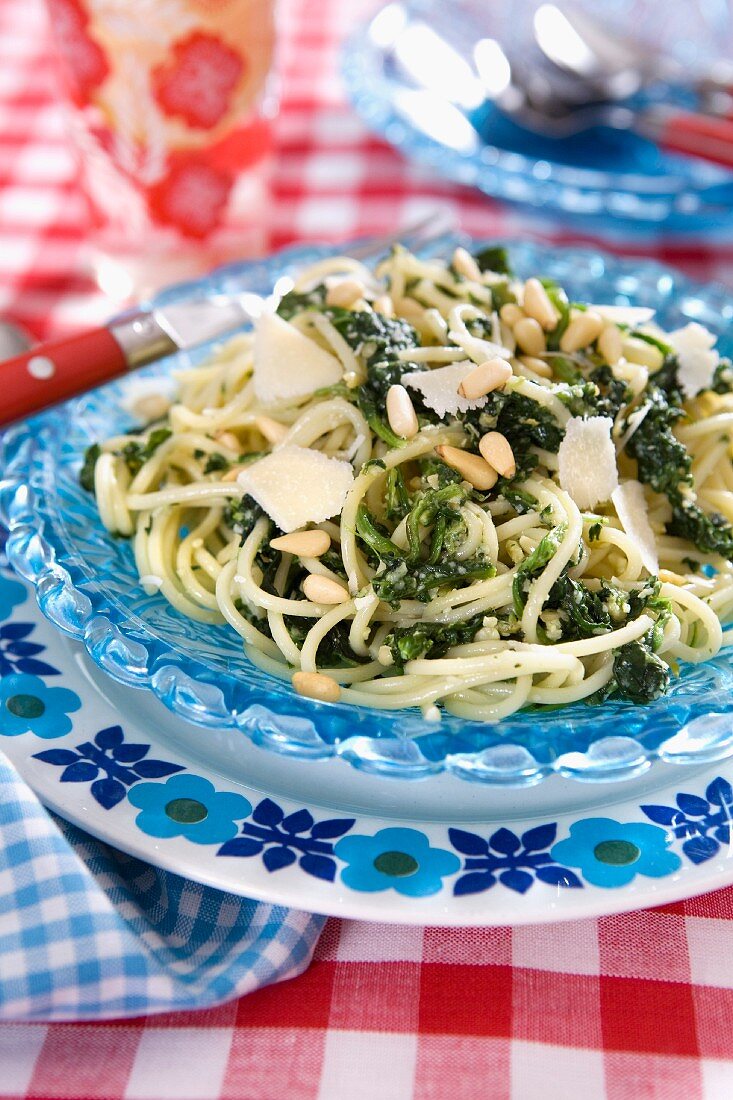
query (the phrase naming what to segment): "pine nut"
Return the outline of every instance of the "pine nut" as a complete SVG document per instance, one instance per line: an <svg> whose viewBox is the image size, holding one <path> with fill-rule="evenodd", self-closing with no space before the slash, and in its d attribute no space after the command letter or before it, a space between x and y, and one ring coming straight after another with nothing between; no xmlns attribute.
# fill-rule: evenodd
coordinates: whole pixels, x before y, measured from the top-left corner
<svg viewBox="0 0 733 1100"><path fill-rule="evenodd" d="M516 462L511 446L505 436L498 432L489 432L480 439L479 449L486 462L503 477L513 477L516 472Z"/></svg>
<svg viewBox="0 0 733 1100"><path fill-rule="evenodd" d="M340 687L331 677L315 672L296 671L292 677L292 684L296 692L302 696L325 702L337 702L340 697Z"/></svg>
<svg viewBox="0 0 733 1100"><path fill-rule="evenodd" d="M334 306L348 309L359 299L364 296L365 288L359 280L347 278L340 281L329 288L327 292L325 301L328 306Z"/></svg>
<svg viewBox="0 0 733 1100"><path fill-rule="evenodd" d="M418 419L410 396L405 387L399 384L395 384L390 387L387 393L386 402L387 418L392 431L403 438L408 439L414 437L419 429Z"/></svg>
<svg viewBox="0 0 733 1100"><path fill-rule="evenodd" d="M404 297L393 302L394 308L396 315L405 319L419 327L424 321L426 311L425 308L412 298Z"/></svg>
<svg viewBox="0 0 733 1100"><path fill-rule="evenodd" d="M541 377L546 378L552 378L553 372L551 366L545 360L528 356L521 356L518 361L529 370Z"/></svg>
<svg viewBox="0 0 733 1100"><path fill-rule="evenodd" d="M597 341L597 349L607 364L613 366L618 362L623 353L623 339L620 331L615 324L607 323Z"/></svg>
<svg viewBox="0 0 733 1100"><path fill-rule="evenodd" d="M481 280L481 272L475 259L466 249L459 247L455 249L452 258L452 265L454 269L465 277L470 280L477 281Z"/></svg>
<svg viewBox="0 0 733 1100"><path fill-rule="evenodd" d="M630 361L646 367L652 373L659 369L663 362L663 354L657 347L635 337L627 337L622 340L623 353L626 359Z"/></svg>
<svg viewBox="0 0 733 1100"><path fill-rule="evenodd" d="M215 441L232 450L239 454L242 448L238 439L232 432L226 430L216 433L214 436Z"/></svg>
<svg viewBox="0 0 733 1100"><path fill-rule="evenodd" d="M538 356L546 351L546 343L544 331L536 319L529 317L525 317L517 322L512 329L516 341L521 350L531 356Z"/></svg>
<svg viewBox="0 0 733 1100"><path fill-rule="evenodd" d="M286 426L266 416L260 416L255 419L254 426L264 437L270 444L275 445L281 442L289 430Z"/></svg>
<svg viewBox="0 0 733 1100"><path fill-rule="evenodd" d="M285 553L290 553L299 557L314 558L322 556L330 547L331 539L328 533L319 529L297 531L274 538L269 542L272 548Z"/></svg>
<svg viewBox="0 0 733 1100"><path fill-rule="evenodd" d="M318 574L309 574L302 583L302 590L306 597L314 603L321 604L336 605L348 601L351 597L345 586L329 577L322 576Z"/></svg>
<svg viewBox="0 0 733 1100"><path fill-rule="evenodd" d="M372 304L373 311L380 313L384 316L391 317L394 315L394 309L392 300L390 296L386 294L375 298Z"/></svg>
<svg viewBox="0 0 733 1100"><path fill-rule="evenodd" d="M500 319L512 327L519 321L525 318L526 315L519 305L515 303L507 303L500 308Z"/></svg>
<svg viewBox="0 0 733 1100"><path fill-rule="evenodd" d="M168 412L171 404L170 400L164 394L158 393L150 393L141 396L132 404L131 409L134 416L147 423L160 419Z"/></svg>
<svg viewBox="0 0 733 1100"><path fill-rule="evenodd" d="M599 336L603 328L603 320L601 316L591 310L580 313L571 320L560 340L560 350L568 354L573 353L592 344Z"/></svg>
<svg viewBox="0 0 733 1100"><path fill-rule="evenodd" d="M665 569L660 569L658 572L658 579L664 583L669 583L679 587L682 587L687 583L684 577L672 571Z"/></svg>
<svg viewBox="0 0 733 1100"><path fill-rule="evenodd" d="M221 481L226 482L230 482L235 481L241 472L247 468L245 464L233 466L222 475Z"/></svg>
<svg viewBox="0 0 733 1100"><path fill-rule="evenodd" d="M458 394L470 400L475 400L505 385L513 374L511 366L507 361L500 357L496 357L480 364L465 377L458 387Z"/></svg>
<svg viewBox="0 0 733 1100"><path fill-rule="evenodd" d="M558 326L559 316L545 289L539 280L535 278L529 278L524 285L523 309L526 315L536 320L545 331L551 331Z"/></svg>
<svg viewBox="0 0 733 1100"><path fill-rule="evenodd" d="M484 459L477 455L468 453L450 445L441 445L435 448L436 452L443 461L457 472L476 489L484 491L492 488L497 480L497 473Z"/></svg>

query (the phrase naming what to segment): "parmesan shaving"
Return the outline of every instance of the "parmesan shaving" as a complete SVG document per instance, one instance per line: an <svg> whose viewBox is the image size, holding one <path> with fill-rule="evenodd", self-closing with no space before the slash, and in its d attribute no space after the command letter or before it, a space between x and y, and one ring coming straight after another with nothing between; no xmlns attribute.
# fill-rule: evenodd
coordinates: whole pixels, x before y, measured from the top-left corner
<svg viewBox="0 0 733 1100"><path fill-rule="evenodd" d="M618 483L615 448L611 438L613 422L609 417L591 417L586 419L572 416L567 423L564 438L558 450L559 484L572 498L580 510L592 509L599 503L609 500Z"/></svg>
<svg viewBox="0 0 733 1100"><path fill-rule="evenodd" d="M624 530L637 547L644 567L650 574L656 575L659 567L655 536L649 521L647 505L643 487L638 480L631 479L620 484L612 493L611 500Z"/></svg>
<svg viewBox="0 0 733 1100"><path fill-rule="evenodd" d="M312 394L315 390L335 384L341 380L343 369L339 360L293 326L275 314L261 315L256 324L254 344L254 388L257 398L265 404L300 398Z"/></svg>
<svg viewBox="0 0 733 1100"><path fill-rule="evenodd" d="M719 354L714 348L716 337L699 323L693 322L668 334L667 338L678 357L678 380L686 398L691 398L697 395L700 391L711 387L720 358Z"/></svg>
<svg viewBox="0 0 733 1100"><path fill-rule="evenodd" d="M402 379L403 384L419 391L422 395L425 404L442 418L447 414L454 415L459 412L466 412L483 406L487 399L486 395L476 399L468 399L458 394L458 389L465 377L475 369L475 362L466 360L454 364L421 372L412 372L404 375Z"/></svg>
<svg viewBox="0 0 733 1100"><path fill-rule="evenodd" d="M258 503L281 531L289 533L309 523L320 523L340 513L354 477L351 465L312 449L289 444L248 466L239 474L237 481L242 489Z"/></svg>

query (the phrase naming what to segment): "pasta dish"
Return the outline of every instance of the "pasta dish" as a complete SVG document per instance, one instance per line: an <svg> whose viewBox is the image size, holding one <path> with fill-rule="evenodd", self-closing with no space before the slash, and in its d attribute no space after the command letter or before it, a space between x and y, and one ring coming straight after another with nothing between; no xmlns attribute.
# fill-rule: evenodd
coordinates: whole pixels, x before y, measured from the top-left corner
<svg viewBox="0 0 733 1100"><path fill-rule="evenodd" d="M664 695L680 662L705 662L725 644L722 626L733 612L733 369L717 352L713 335L696 322L665 332L646 307L570 301L562 287L541 275L518 280L503 249L457 250L449 260L421 259L397 245L374 271L351 257L330 257L302 271L274 308L265 308L250 332L232 337L199 366L177 372L175 401L147 392L135 410L146 427L92 445L80 473L109 531L132 539L141 585L164 596L177 611L205 623L227 623L241 636L248 659L310 698L390 709L420 707L427 721L440 721L442 711L492 723L526 706L553 706L618 698L642 704Z"/></svg>

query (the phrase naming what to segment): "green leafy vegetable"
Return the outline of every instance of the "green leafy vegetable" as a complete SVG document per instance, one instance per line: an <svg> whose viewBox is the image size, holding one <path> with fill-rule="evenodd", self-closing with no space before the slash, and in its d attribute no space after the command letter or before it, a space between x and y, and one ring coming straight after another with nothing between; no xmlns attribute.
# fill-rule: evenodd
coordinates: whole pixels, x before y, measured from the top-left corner
<svg viewBox="0 0 733 1100"><path fill-rule="evenodd" d="M620 698L639 704L651 703L665 694L669 687L670 677L669 669L665 662L654 653L650 645L645 641L637 640L620 647L615 655L613 665L613 681L616 693Z"/></svg>
<svg viewBox="0 0 733 1100"><path fill-rule="evenodd" d="M441 657L454 646L472 642L482 625L483 615L476 615L458 624L418 623L413 626L397 627L386 637L385 643L390 649L396 670L401 670L407 661L426 656L433 658Z"/></svg>
<svg viewBox="0 0 733 1100"><path fill-rule="evenodd" d="M427 602L432 598L433 590L444 586L459 587L474 580L490 578L495 575L495 567L481 555L477 554L462 561L446 559L434 564L423 562L418 565L411 565L403 558L387 560L384 572L374 577L372 583L375 594L396 609L402 600L409 599Z"/></svg>
<svg viewBox="0 0 733 1100"><path fill-rule="evenodd" d="M703 553L716 553L733 561L733 526L719 513L706 514L694 499L691 457L686 448L673 434L673 426L686 415L681 407L682 397L677 381L677 361L670 357L650 381L646 391L647 413L626 446L628 454L637 460L639 480L651 486L653 490L666 496L672 507L673 516L668 531L691 542Z"/></svg>
<svg viewBox="0 0 733 1100"><path fill-rule="evenodd" d="M487 271L500 274L511 275L512 271L510 265L506 248L499 246L488 246L474 253L474 258L481 272Z"/></svg>
<svg viewBox="0 0 733 1100"><path fill-rule="evenodd" d="M556 526L543 537L536 547L524 560L516 570L512 584L512 593L514 610L518 618L522 615L526 601L525 586L531 581L533 574L540 572L555 555L564 537L567 527L567 523L561 523Z"/></svg>
<svg viewBox="0 0 733 1100"><path fill-rule="evenodd" d="M321 309L325 302L326 288L324 284L320 284L309 291L304 293L291 291L283 296L277 308L277 313L284 319L289 321L296 315L308 309Z"/></svg>
<svg viewBox="0 0 733 1100"><path fill-rule="evenodd" d="M244 494L241 499L231 502L225 510L223 519L227 525L240 535L242 546L259 519L267 514L251 496Z"/></svg>
<svg viewBox="0 0 733 1100"><path fill-rule="evenodd" d="M169 428L162 427L152 431L144 442L132 441L125 445L119 453L124 459L130 473L134 478L146 461L150 459L155 452L173 433Z"/></svg>
<svg viewBox="0 0 733 1100"><path fill-rule="evenodd" d="M83 489L94 494L95 488L95 483L94 474L96 462L101 454L101 446L97 443L93 443L85 452L83 463L79 476L79 481Z"/></svg>
<svg viewBox="0 0 733 1100"><path fill-rule="evenodd" d="M204 474L208 474L226 470L230 467L230 462L225 456L218 452L212 452L208 457L204 469Z"/></svg>
<svg viewBox="0 0 733 1100"><path fill-rule="evenodd" d="M385 492L385 509L387 519L397 525L411 509L410 497L406 488L402 472L398 467L394 467L387 473Z"/></svg>

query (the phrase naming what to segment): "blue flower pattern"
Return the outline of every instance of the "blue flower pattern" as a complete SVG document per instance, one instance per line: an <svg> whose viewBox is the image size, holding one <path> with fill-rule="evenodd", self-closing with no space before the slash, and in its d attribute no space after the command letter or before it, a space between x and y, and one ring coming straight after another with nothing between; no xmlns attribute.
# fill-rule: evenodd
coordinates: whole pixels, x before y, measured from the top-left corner
<svg viewBox="0 0 733 1100"><path fill-rule="evenodd" d="M668 828L676 838L683 839L682 850L693 863L698 864L713 858L720 850L722 844L731 845L731 822L733 818L733 788L727 780L717 776L706 788L705 797L683 792L677 794L675 807L656 805L641 805L641 809L650 820Z"/></svg>
<svg viewBox="0 0 733 1100"><path fill-rule="evenodd" d="M399 827L381 829L373 836L353 835L342 838L335 847L335 854L348 865L341 873L341 879L350 888L365 892L380 892L391 888L404 896L421 897L433 895L441 890L443 877L454 873L460 868L460 861L456 855L448 850L431 846L426 834L414 829Z"/></svg>
<svg viewBox="0 0 733 1100"><path fill-rule="evenodd" d="M454 883L453 892L457 896L482 892L493 887L498 882L517 893L524 894L536 880L553 886L565 888L581 888L582 884L577 875L570 869L557 863L548 850L555 840L557 828L555 823L548 823L524 831L520 837L505 827L499 828L487 840L472 832L456 828L449 828L450 840L456 850L466 857L463 867L465 873Z"/></svg>
<svg viewBox="0 0 733 1100"><path fill-rule="evenodd" d="M27 590L24 585L0 572L0 620L8 618L12 612L14 608L24 603L27 598L28 594Z"/></svg>
<svg viewBox="0 0 733 1100"><path fill-rule="evenodd" d="M141 810L136 819L137 826L148 835L161 839L183 837L195 844L209 844L220 843L234 837L238 830L237 821L250 815L253 806L245 797L235 793L217 792L210 780L188 773L173 776L164 783L142 783L128 792L129 802Z"/></svg>
<svg viewBox="0 0 733 1100"><path fill-rule="evenodd" d="M580 820L570 826L570 836L552 847L550 854L558 863L579 868L586 881L594 885L608 888L625 886L638 874L649 877L658 878L674 873L681 865L681 858L667 847L672 839L666 830L644 823L621 823L612 819L599 817Z"/></svg>
<svg viewBox="0 0 733 1100"><path fill-rule="evenodd" d="M46 646L27 640L34 629L33 623L13 622L0 626L0 678L15 673L24 673L37 676L46 676L59 675L58 669L38 659L38 655L45 650Z"/></svg>
<svg viewBox="0 0 733 1100"><path fill-rule="evenodd" d="M260 858L270 873L297 864L302 871L325 882L335 882L341 860L341 881L350 888L369 893L392 889L407 897L427 897L442 890L444 878L461 873L452 884L455 896L476 894L499 885L524 895L537 881L556 888L583 888L583 881L604 888L624 886L638 874L656 878L675 873L682 861L668 845L680 839L683 854L694 864L704 863L732 842L733 788L728 780L718 776L706 788L704 797L683 791L676 796L675 806L648 804L640 809L654 824L616 822L602 817L573 822L568 837L556 843L557 824L550 822L517 834L502 826L486 837L456 827L448 830L449 841L463 859L448 850L432 846L426 834L410 828L386 828L371 836L348 834L355 824L355 818L316 819L305 807L287 814L273 799L263 798L254 809L243 795L217 791L207 779L187 773L181 764L149 758L150 745L126 742L120 725L98 731L93 740L68 748L49 749L34 755L35 759L61 769L61 783L89 783L91 796L107 811L127 799L141 811L135 820L142 831L159 838L182 836L197 844L219 844L217 856ZM35 624L11 621L0 626L0 736L14 736L29 732L46 740L67 735L73 727L69 715L81 707L81 699L69 689L47 687L39 677L59 675L58 670L38 657L46 647L30 640ZM28 598L25 586L0 572L0 620L6 619ZM5 567L0 537L0 571ZM142 782L167 778L167 783Z"/></svg>
<svg viewBox="0 0 733 1100"><path fill-rule="evenodd" d="M183 766L147 757L150 747L146 744L125 742L121 726L112 726L99 731L92 742L81 743L73 749L57 748L34 754L34 758L51 765L63 768L59 781L76 783L91 782L90 792L96 801L105 809L111 809L124 799L128 788L141 780L162 778L183 770Z"/></svg>
<svg viewBox="0 0 733 1100"><path fill-rule="evenodd" d="M12 737L31 732L45 740L65 736L72 728L72 720L67 716L81 708L81 700L77 694L66 688L49 688L37 676L22 673L4 676L0 682L0 735Z"/></svg>
<svg viewBox="0 0 733 1100"><path fill-rule="evenodd" d="M262 856L264 866L272 873L298 861L300 868L311 876L330 882L334 880L337 868L332 841L348 832L354 825L354 818L316 821L307 809L301 809L286 816L280 805L266 797L257 805L252 814L252 821L244 822L240 835L226 842L218 851L218 856L245 857Z"/></svg>

